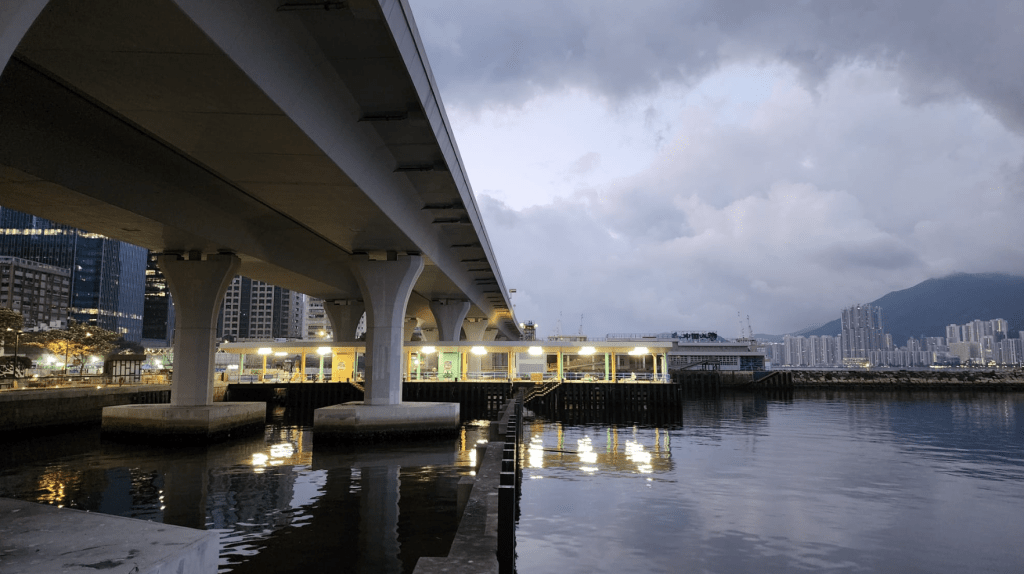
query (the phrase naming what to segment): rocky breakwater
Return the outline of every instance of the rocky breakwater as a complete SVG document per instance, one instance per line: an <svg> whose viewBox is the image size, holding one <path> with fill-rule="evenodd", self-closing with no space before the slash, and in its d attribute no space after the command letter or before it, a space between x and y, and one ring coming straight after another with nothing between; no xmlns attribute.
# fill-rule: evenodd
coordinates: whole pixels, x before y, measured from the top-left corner
<svg viewBox="0 0 1024 574"><path fill-rule="evenodd" d="M793 388L818 388L848 388L880 390L895 389L1020 390L1024 390L1024 369L1007 369L1005 370L982 370L870 371L791 371Z"/></svg>

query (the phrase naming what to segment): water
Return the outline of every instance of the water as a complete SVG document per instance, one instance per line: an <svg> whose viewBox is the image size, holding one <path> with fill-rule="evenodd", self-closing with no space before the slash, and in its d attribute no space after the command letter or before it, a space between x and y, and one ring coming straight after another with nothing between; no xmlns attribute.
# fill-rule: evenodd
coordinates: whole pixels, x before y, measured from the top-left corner
<svg viewBox="0 0 1024 574"><path fill-rule="evenodd" d="M275 412L265 434L205 447L163 448L104 441L96 428L6 442L0 446L0 496L217 531L221 540L220 572L247 573L254 572L411 572L420 556L446 556L457 528L456 491L459 478L472 472L476 441L486 434L486 421L465 422L457 439L451 440L341 449L313 449L309 421L289 420L280 409Z"/></svg>
<svg viewBox="0 0 1024 574"><path fill-rule="evenodd" d="M772 399L751 394L690 401L673 413L547 412L528 422L518 531L518 571L522 573L625 572L1020 572L1024 566L1024 394L917 393L913 394L819 393ZM458 440L330 451L314 448L307 420L289 418L278 410L264 435L200 448L159 448L102 441L96 428L0 443L0 496L219 531L223 545L221 572L411 572L418 557L447 555L456 527L456 483L472 469L473 446L485 430L482 421L466 423Z"/></svg>
<svg viewBox="0 0 1024 574"><path fill-rule="evenodd" d="M1024 572L1024 394L920 394L814 393L775 401L751 395L689 402L671 423L660 425L588 424L585 417L572 412L572 425L539 416L527 427L530 443L523 475L521 517L517 532L518 572L623 572Z"/></svg>

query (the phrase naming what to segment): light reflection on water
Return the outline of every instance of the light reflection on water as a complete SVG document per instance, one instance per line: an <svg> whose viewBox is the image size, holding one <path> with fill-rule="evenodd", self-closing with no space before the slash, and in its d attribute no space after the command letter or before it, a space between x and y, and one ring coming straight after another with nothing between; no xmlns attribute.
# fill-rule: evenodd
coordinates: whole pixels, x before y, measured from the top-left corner
<svg viewBox="0 0 1024 574"><path fill-rule="evenodd" d="M1024 530L1024 397L1020 394L981 394L931 393L917 395L832 393L799 395L782 401L742 394L687 403L673 422L659 427L561 422L540 418L528 423L521 516L516 537L519 572L823 572L1016 572L1024 565L1024 552L1019 542Z"/></svg>
<svg viewBox="0 0 1024 574"><path fill-rule="evenodd" d="M96 428L0 443L0 496L217 531L222 543L220 572L411 572L419 556L440 556L448 552L457 524L455 509L458 478L469 473L477 439L487 431L486 421L466 422L457 440L314 450L311 428L283 420L279 411L264 436L248 437L206 447L166 448L102 441Z"/></svg>

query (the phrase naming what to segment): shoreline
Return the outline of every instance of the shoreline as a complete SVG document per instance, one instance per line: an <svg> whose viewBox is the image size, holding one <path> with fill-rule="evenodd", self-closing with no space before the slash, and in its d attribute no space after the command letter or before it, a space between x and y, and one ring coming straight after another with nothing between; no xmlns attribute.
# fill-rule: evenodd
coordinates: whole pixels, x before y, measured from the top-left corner
<svg viewBox="0 0 1024 574"><path fill-rule="evenodd" d="M1024 369L1007 370L927 371L804 371L797 370L785 371L792 374L792 389L858 389L862 390L909 389L986 390L1024 390Z"/></svg>

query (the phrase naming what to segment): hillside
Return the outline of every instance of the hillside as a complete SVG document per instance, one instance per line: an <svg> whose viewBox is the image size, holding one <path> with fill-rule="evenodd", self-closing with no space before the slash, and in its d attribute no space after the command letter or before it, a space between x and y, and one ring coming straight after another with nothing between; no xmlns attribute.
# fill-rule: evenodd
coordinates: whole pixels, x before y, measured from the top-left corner
<svg viewBox="0 0 1024 574"><path fill-rule="evenodd" d="M1024 277L999 274L974 274L958 273L941 278L928 280L907 289L891 292L869 304L882 307L882 318L885 332L892 334L893 342L898 346L905 345L908 337L935 336L945 336L945 327L950 324L962 324L975 319L984 320L1002 318L1008 320L1010 336L1016 337L1018 331L1024 330ZM818 328L797 333L804 336L821 335L837 335L842 331L839 318Z"/></svg>

